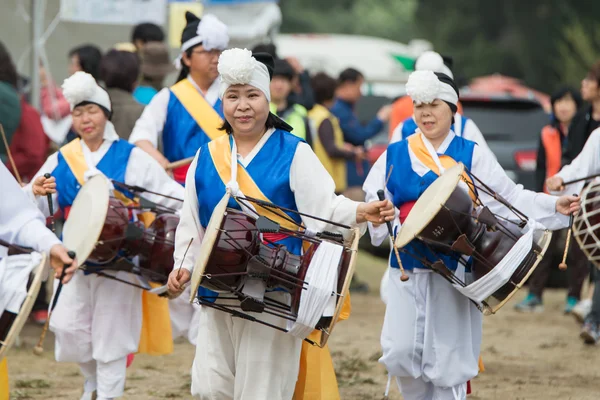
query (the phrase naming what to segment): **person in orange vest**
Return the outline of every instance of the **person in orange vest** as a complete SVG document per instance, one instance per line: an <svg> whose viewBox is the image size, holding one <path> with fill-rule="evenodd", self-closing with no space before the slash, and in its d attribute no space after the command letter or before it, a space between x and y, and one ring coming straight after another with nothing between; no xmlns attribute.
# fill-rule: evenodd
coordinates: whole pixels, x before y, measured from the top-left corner
<svg viewBox="0 0 600 400"><path fill-rule="evenodd" d="M561 168L561 160L563 152L567 147L569 126L573 118L582 104L582 98L576 90L569 88L563 88L551 96L552 111L552 122L542 129L538 149L536 173L536 190L548 193L545 183L546 179L557 174ZM523 301L515 306L516 311L531 312L543 310L542 294L550 273L554 256L554 251L559 252L559 258L563 251L567 230L556 231L553 237L547 253L529 280L529 294ZM564 311L570 313L579 300L581 289L584 281L589 272L588 263L584 254L576 244L572 243L567 260L568 266L568 294Z"/></svg>
<svg viewBox="0 0 600 400"><path fill-rule="evenodd" d="M447 56L443 56L436 52L432 51L426 51L415 60L414 71L428 70L443 73L454 79L451 69L453 64L452 58ZM389 138L391 139L394 131L398 126L400 124L413 115L413 104L412 99L408 96L402 96L395 101L392 105L392 109L390 117L389 130ZM458 108L457 112L462 115L463 111L460 102L458 102L457 107Z"/></svg>

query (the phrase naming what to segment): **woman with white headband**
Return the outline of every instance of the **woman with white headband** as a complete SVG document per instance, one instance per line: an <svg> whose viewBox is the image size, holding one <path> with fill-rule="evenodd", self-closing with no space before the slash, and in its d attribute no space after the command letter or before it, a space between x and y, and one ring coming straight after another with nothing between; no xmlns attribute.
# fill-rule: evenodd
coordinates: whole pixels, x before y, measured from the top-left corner
<svg viewBox="0 0 600 400"><path fill-rule="evenodd" d="M482 315L470 301L439 275L408 255L401 254L400 258L410 280L403 282L396 257L390 257L389 282L386 292L387 305L381 339L383 354L380 359L391 377L395 377L405 400L462 400L466 398L466 383L477 375L482 331ZM414 203L444 169L440 160L442 155L450 158L453 163L461 162L478 178L515 207L550 229L560 229L568 224L567 216L580 208L578 197L571 196L556 197L529 191L511 181L488 148L458 136L451 129L453 117L457 110L458 91L452 79L445 74L418 70L410 75L406 88L414 103L414 117L418 127L417 133L403 140L389 145L387 150L377 161L363 185L367 200L377 198L377 191L384 189L386 198L391 200L399 210L399 218L394 220L395 230L404 221ZM373 245L379 245L389 236L386 227L369 225ZM492 208L499 205L489 196L480 192L482 202Z"/></svg>
<svg viewBox="0 0 600 400"><path fill-rule="evenodd" d="M50 213L46 197L49 192L66 217L80 189L91 176L102 174L110 179L134 186L138 186L176 198L182 198L184 190L180 185L172 180L156 161L147 154L119 137L111 121L112 105L108 93L98 85L92 76L84 72L77 72L63 82L62 88L65 97L70 103L74 129L80 138L72 141L48 158L31 183L23 189L38 206L47 217ZM50 322L50 328L55 334L55 357L58 362L77 362L85 379L83 400L97 399L104 400L117 398L123 395L125 383L127 356L138 351L142 328L142 291L135 287L95 274L87 274L78 269L74 275L71 283L63 288ZM181 202L156 195L147 195L149 200L174 209L181 207ZM167 321L163 328L170 329L167 309L163 306L161 323ZM130 280L133 276L125 272L117 272L118 278ZM155 319L161 314L155 310L150 310ZM52 174L51 178L44 178L45 173ZM164 334L170 339L169 331ZM160 335L164 332L152 332Z"/></svg>
<svg viewBox="0 0 600 400"><path fill-rule="evenodd" d="M225 118L223 128L228 134L200 147L186 177L186 192L181 220L176 233L175 262L184 268L171 274L168 285L171 292L179 293L190 278L201 244L204 231L215 207L229 188L235 194L241 194L236 176L246 172L251 178L251 184L277 205L322 218L353 226L369 221L377 224L394 217L390 201L376 201L369 203L359 203L334 194L335 183L306 142L289 132L290 127L269 111L270 89L274 60L267 54L252 54L249 50L232 49L223 52L219 60L220 90ZM208 307L201 307L195 362L192 368L192 394L208 400L247 399L291 400L298 375L302 341L295 337L257 323L248 321ZM333 226L307 218L301 218L306 228L314 231L335 230ZM237 160L237 172L233 177L220 175L223 169L231 166L232 157ZM279 317L265 316L273 324L284 326L285 321ZM284 300L285 292L269 292L268 297ZM289 250L299 253L301 246L287 242ZM241 208L234 200L230 200L229 207Z"/></svg>

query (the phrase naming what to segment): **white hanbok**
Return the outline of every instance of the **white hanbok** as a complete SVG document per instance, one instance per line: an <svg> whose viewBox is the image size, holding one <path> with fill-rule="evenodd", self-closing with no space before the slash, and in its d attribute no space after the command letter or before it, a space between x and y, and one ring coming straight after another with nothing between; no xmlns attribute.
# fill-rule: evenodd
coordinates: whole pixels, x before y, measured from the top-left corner
<svg viewBox="0 0 600 400"><path fill-rule="evenodd" d="M399 270L389 267L389 284L383 294L387 301L386 311L381 339L383 354L380 360L391 376L395 376L405 399L462 400L466 398L466 382L477 375L482 331L482 315L470 301L442 278L428 269L407 270L410 280L401 283ZM511 181L488 148L476 145L473 151L471 172L518 209L550 229L559 229L568 225L568 217L556 213L557 197L529 191ZM366 193L366 201L377 199L377 191L386 186L386 151L377 161L365 181L363 189ZM455 136L451 130L436 152L428 140L422 135L423 141L438 167L443 171L437 154L444 154ZM389 236L385 225L377 227L369 225L373 245L379 245ZM503 206L484 193L480 192L480 199L492 212L507 216ZM408 148L413 171L422 176L430 171ZM386 198L393 202L393 195L385 188ZM396 217L394 224L398 228L400 224Z"/></svg>
<svg viewBox="0 0 600 400"><path fill-rule="evenodd" d="M301 340L293 336L256 323L233 317L229 314L206 307L201 307L196 354L192 368L192 395L204 400L232 400L249 399L292 400L298 374ZM289 177L291 189L294 193L297 208L305 213L349 225L356 225L356 212L358 203L334 194L335 184L307 143L299 143L293 158ZM199 219L199 208L195 180L195 175L199 151L187 174L185 200L176 236L175 262L192 272L199 251L204 232ZM246 158L237 154L237 160L246 167L262 148L274 131L269 129ZM335 231L339 229L325 223L303 217L302 221L307 228L313 231ZM286 320L261 314L261 318L285 328ZM267 295L281 301L287 301L288 294L283 292L272 292ZM183 257L191 237L194 239L186 257Z"/></svg>

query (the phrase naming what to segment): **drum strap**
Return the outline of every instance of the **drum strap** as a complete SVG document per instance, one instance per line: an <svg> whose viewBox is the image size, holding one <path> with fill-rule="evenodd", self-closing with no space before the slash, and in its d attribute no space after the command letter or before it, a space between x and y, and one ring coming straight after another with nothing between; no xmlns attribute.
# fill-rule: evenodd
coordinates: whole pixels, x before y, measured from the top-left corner
<svg viewBox="0 0 600 400"><path fill-rule="evenodd" d="M79 184L83 185L85 181L84 177L85 173L88 169L88 164L87 164L79 138L77 138L61 148L60 151L70 169L76 178Z"/></svg>

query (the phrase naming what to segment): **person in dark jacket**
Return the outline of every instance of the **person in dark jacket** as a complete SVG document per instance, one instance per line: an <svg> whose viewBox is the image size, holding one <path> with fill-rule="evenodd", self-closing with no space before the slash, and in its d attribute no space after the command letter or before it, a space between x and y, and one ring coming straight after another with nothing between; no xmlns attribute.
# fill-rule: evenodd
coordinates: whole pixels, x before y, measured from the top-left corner
<svg viewBox="0 0 600 400"><path fill-rule="evenodd" d="M568 165L581 151L585 143L591 132L600 126L600 61L597 61L591 68L586 76L581 83L581 96L585 102L590 103L580 110L575 116L569 128L569 138L566 150L563 154L562 161L562 165Z"/></svg>

